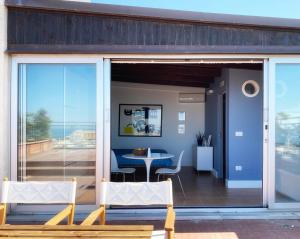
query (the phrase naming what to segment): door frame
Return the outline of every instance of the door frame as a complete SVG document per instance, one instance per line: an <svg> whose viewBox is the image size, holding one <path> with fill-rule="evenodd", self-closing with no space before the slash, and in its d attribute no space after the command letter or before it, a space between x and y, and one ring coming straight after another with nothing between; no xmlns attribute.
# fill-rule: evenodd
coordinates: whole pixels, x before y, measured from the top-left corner
<svg viewBox="0 0 300 239"><path fill-rule="evenodd" d="M227 105L227 94L229 94L225 91L219 95L219 97L221 101L221 123L220 121L221 127L221 146L222 164L221 162L222 168L222 178L225 188L226 186L226 182L228 174L228 170L227 155L227 130L228 132L227 125L227 119L226 121L227 115L227 110L228 112Z"/></svg>
<svg viewBox="0 0 300 239"><path fill-rule="evenodd" d="M275 126L276 108L275 110L276 104L276 64L300 64L300 58L284 57L273 57L275 58L270 58L269 63L269 82L268 86L269 90L269 123L270 121L269 128L269 165L268 169L269 177L269 184L268 201L270 209L300 209L300 202L292 203L279 203L275 201L276 184L275 175L276 171L275 158L275 151L276 147L275 142Z"/></svg>
<svg viewBox="0 0 300 239"><path fill-rule="evenodd" d="M96 92L97 90L96 99L96 162L95 166L97 170L95 171L96 184L95 192L96 194L96 201L95 205L80 205L75 208L77 212L95 209L99 204L100 199L99 194L100 187L98 179L103 177L104 139L103 137L104 133L104 116L103 112L104 98L104 83L103 58L98 56L75 56L77 57L67 56L52 57L42 56L32 56L13 56L11 60L11 90L10 94L11 108L10 145L11 156L10 159L10 180L17 181L17 168L18 160L17 156L18 148L18 129L17 125L18 121L18 67L19 64L85 64L96 64ZM54 211L58 211L64 207L59 205L11 205L11 210L24 213L29 213L42 211L45 212L45 209L50 212Z"/></svg>
<svg viewBox="0 0 300 239"><path fill-rule="evenodd" d="M253 56L242 57L240 56L234 56L226 55L226 57L219 55L213 57L204 55L200 56L186 57L186 59L181 59L181 57L175 58L178 56L173 54L171 58L167 58L164 56L157 57L153 56L148 58L141 56L137 57L127 56L108 56L110 60L110 63L121 63L128 64L132 63L137 64L141 63L148 64L158 63L165 64L173 64L177 63L188 64L203 63L212 64L217 62L220 63L236 63L240 64L247 63L261 63L263 66L263 106L262 104L263 110L263 130L263 150L262 175L262 209L268 207L269 183L269 167L268 169L269 161L269 144L268 140L269 136L269 131L268 127L269 123L269 86L268 82L269 72L268 73L269 65L269 58L265 56L259 56L261 57ZM217 210L222 212L223 210L227 212L229 208L224 207ZM104 175L109 175L108 168L105 169L107 173ZM179 209L185 211L183 210L189 211L189 208ZM197 208L201 211L205 210L205 208ZM124 209L124 213L129 210ZM198 209L195 208L194 211ZM211 208L206 208L209 210Z"/></svg>
<svg viewBox="0 0 300 239"><path fill-rule="evenodd" d="M270 109L268 92L269 88L269 55L214 55L179 55L175 54L169 55L134 55L116 54L112 55L108 54L82 55L78 54L74 55L56 54L20 54L16 55L12 55L11 68L11 163L11 179L16 178L16 139L16 129L14 130L12 126L17 124L16 116L17 106L17 63L93 63L97 62L97 82L103 81L103 98L98 100L105 106L101 109L97 106L97 114L99 113L99 120L97 115L97 125L103 125L103 129L97 128L97 136L103 135L102 139L97 139L97 146L100 142L102 149L97 150L98 154L96 164L97 162L96 180L100 181L101 177L110 178L110 122L111 78L110 74L111 64L117 61L130 62L134 62L155 63L156 61L162 63L204 63L208 61L227 62L236 62L241 63L258 61L263 63L264 87L264 126L268 126L270 117L269 110ZM268 139L270 136L268 127L264 131L263 158L263 207L268 207L270 194L270 176L269 161L271 156L269 154L270 148ZM246 211L250 210L259 211L267 209L265 208L219 208L216 210L220 212L239 211ZM179 208L178 211L187 212L192 211L194 212L215 211L215 209L209 208ZM39 207L26 207L18 206L18 211L25 211L32 212L33 208L39 212ZM79 206L77 211L85 211L95 208L95 204L91 206ZM133 209L126 209L121 212L131 211L140 211ZM96 192L99 192L97 186ZM54 208L57 210L57 206Z"/></svg>

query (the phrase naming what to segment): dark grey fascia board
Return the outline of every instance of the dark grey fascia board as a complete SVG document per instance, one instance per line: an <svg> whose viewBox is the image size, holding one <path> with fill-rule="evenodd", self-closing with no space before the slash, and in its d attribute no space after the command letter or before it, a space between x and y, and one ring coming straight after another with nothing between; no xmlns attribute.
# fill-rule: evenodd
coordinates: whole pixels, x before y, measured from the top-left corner
<svg viewBox="0 0 300 239"><path fill-rule="evenodd" d="M145 54L149 53L154 54L254 54L258 55L265 54L269 55L278 54L300 54L300 46L266 46L262 47L256 46L190 46L159 46L153 45L149 46L141 45L45 45L31 44L19 45L9 44L6 52L12 54L126 54Z"/></svg>
<svg viewBox="0 0 300 239"><path fill-rule="evenodd" d="M267 28L282 29L291 29L300 30L300 19L277 18L269 17L244 16L240 15L222 14L209 13L186 11L170 10L155 8L135 7L116 5L79 2L56 0L5 0L5 4L7 7L36 9L52 11L61 11L91 14L98 14L112 16L116 16L140 18L158 19L168 21L194 22L224 25L232 25Z"/></svg>

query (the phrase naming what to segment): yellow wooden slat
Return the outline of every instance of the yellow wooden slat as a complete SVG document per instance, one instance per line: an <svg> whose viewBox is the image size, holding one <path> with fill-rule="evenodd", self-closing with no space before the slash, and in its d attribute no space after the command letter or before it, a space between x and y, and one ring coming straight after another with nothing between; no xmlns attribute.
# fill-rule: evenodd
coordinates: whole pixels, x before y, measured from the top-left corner
<svg viewBox="0 0 300 239"><path fill-rule="evenodd" d="M33 230L37 231L46 230L54 231L52 230L59 231L136 231L153 231L154 228L153 225L93 225L89 226L73 225L0 225L0 231L3 230Z"/></svg>
<svg viewBox="0 0 300 239"><path fill-rule="evenodd" d="M7 208L6 204L0 204L0 225L4 225L6 222L6 206Z"/></svg>
<svg viewBox="0 0 300 239"><path fill-rule="evenodd" d="M165 227L167 239L174 239L175 225L175 220L176 216L175 212L173 208L173 206L169 205L168 207L166 219L165 223Z"/></svg>
<svg viewBox="0 0 300 239"><path fill-rule="evenodd" d="M101 214L105 213L105 209L104 207L100 207L100 208L92 212L81 224L82 226L87 225L93 225L94 223Z"/></svg>
<svg viewBox="0 0 300 239"><path fill-rule="evenodd" d="M91 237L89 238L102 239L122 239L125 237L113 237L115 236L111 237L109 236L107 237ZM0 238L13 239L31 239L35 237L0 237ZM151 235L150 237L131 237L131 239L151 239ZM57 239L57 237L39 237L37 238L44 239ZM67 239L74 239L83 238L85 237L70 237Z"/></svg>
<svg viewBox="0 0 300 239"><path fill-rule="evenodd" d="M60 212L47 222L46 221L45 225L56 225L58 224L67 217L71 214L73 207L73 205L70 205L65 208L65 209Z"/></svg>
<svg viewBox="0 0 300 239"><path fill-rule="evenodd" d="M21 239L34 238L49 239L68 238L66 239L81 238L116 239L126 238L137 239L150 239L153 229L153 225L102 225L84 226L72 225L68 226L64 225L55 225L51 226L47 225L2 225L0 228L0 238Z"/></svg>
<svg viewBox="0 0 300 239"><path fill-rule="evenodd" d="M118 237L122 237L126 238L130 237L147 237L151 236L151 231L25 231L19 230L11 231L1 230L0 233L0 237L31 237L48 237L67 238L76 236L79 237L87 237L85 238L94 237L106 237L111 236Z"/></svg>
<svg viewBox="0 0 300 239"><path fill-rule="evenodd" d="M165 224L165 230L174 230L175 225L175 221L176 215L174 210L173 207L169 206L167 212L167 214Z"/></svg>

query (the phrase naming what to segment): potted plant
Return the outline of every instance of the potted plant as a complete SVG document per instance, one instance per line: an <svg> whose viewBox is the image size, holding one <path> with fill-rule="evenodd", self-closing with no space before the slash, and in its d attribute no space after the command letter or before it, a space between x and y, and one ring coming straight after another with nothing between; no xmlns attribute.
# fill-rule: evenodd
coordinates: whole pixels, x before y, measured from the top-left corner
<svg viewBox="0 0 300 239"><path fill-rule="evenodd" d="M205 136L204 133L200 132L197 134L196 135L197 146L203 146L203 141L205 140Z"/></svg>
<svg viewBox="0 0 300 239"><path fill-rule="evenodd" d="M196 134L196 138L197 144L194 150L193 161L193 165L196 171L212 171L213 169L213 147L209 146L211 145L211 134L207 137L206 137L204 132L200 132Z"/></svg>

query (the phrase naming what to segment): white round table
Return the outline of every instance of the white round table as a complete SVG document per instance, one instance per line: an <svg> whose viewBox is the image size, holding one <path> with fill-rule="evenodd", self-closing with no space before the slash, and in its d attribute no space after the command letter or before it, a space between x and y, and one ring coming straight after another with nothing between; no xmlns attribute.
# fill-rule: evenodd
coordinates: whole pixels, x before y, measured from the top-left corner
<svg viewBox="0 0 300 239"><path fill-rule="evenodd" d="M150 174L150 170L151 164L153 160L162 159L167 159L175 157L173 156L175 155L164 153L151 153L151 157L143 156L137 156L133 154L126 154L121 156L128 159L139 160L144 160L146 166L147 178L147 182L149 182Z"/></svg>

